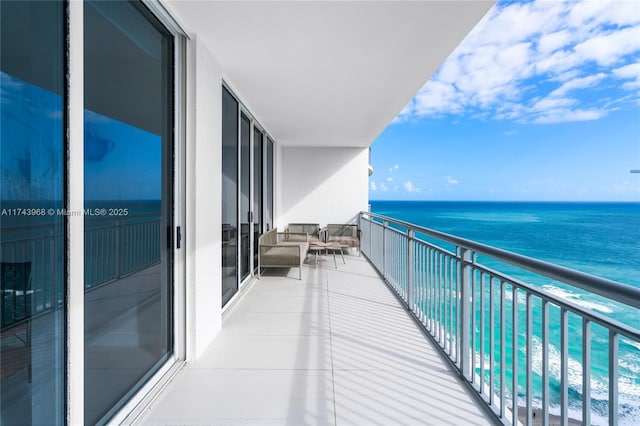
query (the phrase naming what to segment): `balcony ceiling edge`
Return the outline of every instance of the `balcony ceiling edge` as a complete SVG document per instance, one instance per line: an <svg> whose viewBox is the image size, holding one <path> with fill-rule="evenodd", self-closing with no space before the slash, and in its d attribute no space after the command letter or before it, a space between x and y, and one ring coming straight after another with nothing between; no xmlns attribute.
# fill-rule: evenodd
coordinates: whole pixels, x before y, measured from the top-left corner
<svg viewBox="0 0 640 426"><path fill-rule="evenodd" d="M269 133L283 146L337 146L368 147L404 107L494 3L494 1L290 1L174 1L166 1L167 6L186 27L209 49L220 65L230 85Z"/></svg>

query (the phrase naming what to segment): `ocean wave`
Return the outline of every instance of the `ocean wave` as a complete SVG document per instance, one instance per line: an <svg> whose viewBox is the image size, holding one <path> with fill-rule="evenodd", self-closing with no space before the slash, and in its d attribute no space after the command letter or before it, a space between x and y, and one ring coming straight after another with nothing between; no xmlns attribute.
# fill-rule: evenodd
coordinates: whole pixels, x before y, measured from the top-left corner
<svg viewBox="0 0 640 426"><path fill-rule="evenodd" d="M621 360L620 365L624 370L633 365L625 374L620 375L618 384L619 424L627 426L640 426L640 383L635 372L640 362L640 358L633 357ZM591 425L608 425L608 404L609 392L607 376L591 374L590 383L590 391L592 404ZM582 419L582 381L583 367L580 361L568 357L569 418ZM552 395L549 407L550 414L560 415L559 394L561 390L560 385L561 361L560 350L551 343L548 347L548 356L549 364L548 369L550 390ZM532 371L534 375L533 404L535 408L542 409L542 397L539 385L542 374L542 340L534 335L532 341ZM474 352L475 371L476 377L484 376L484 383L488 386L490 370L490 359L488 355ZM519 378L519 385L518 405L522 406L526 404L523 385L525 355L520 353ZM507 365L507 386L504 390L507 401L512 400L512 393L509 387L511 383L510 369ZM481 359L484 359L484 372L479 369ZM496 360L496 374L499 374L500 362ZM500 391L496 382L494 392Z"/></svg>
<svg viewBox="0 0 640 426"><path fill-rule="evenodd" d="M629 345L634 347L640 350L640 342L626 340L625 343L629 344Z"/></svg>
<svg viewBox="0 0 640 426"><path fill-rule="evenodd" d="M544 285L543 290L557 297L565 299L575 304L587 309L592 310L598 311L606 314L610 314L614 312L613 308L602 303L586 300L583 299L584 295L579 294L571 292L567 290L557 287L553 285Z"/></svg>
<svg viewBox="0 0 640 426"><path fill-rule="evenodd" d="M548 344L548 370L552 379L559 381L561 376L561 359L560 352L556 346ZM568 359L568 375L569 387L580 391L582 387L582 363L570 357ZM542 364L543 348L541 339L536 336L532 336L532 371L542 377L543 368ZM603 391L608 392L608 388L606 383L604 383ZM592 394L593 390L593 377L592 379Z"/></svg>
<svg viewBox="0 0 640 426"><path fill-rule="evenodd" d="M629 359L625 357L620 359L620 366L629 370L631 375L620 375L618 383L618 402L620 406L625 408L620 424L631 425L640 425L640 403L640 384L637 379L637 374L640 357L634 356ZM559 390L561 363L560 351L556 346L549 344L548 349L548 358L549 364L548 369L550 378L551 386ZM582 387L583 367L580 361L568 357L568 387L578 394L582 395ZM598 377L592 374L590 380L590 392L592 401L603 401L604 405L608 404L609 393L608 378L604 377ZM532 342L532 370L537 376L542 376L542 340L533 335ZM601 413L594 407L592 417L593 424L607 424L607 418L602 416L606 413ZM570 405L580 405L581 401L570 401ZM580 414L574 418L582 418ZM596 423L596 419L604 420Z"/></svg>
<svg viewBox="0 0 640 426"><path fill-rule="evenodd" d="M451 213L441 214L437 216L438 218L459 220L476 221L498 223L502 222L517 223L536 223L541 221L541 218L537 215L525 213L515 213L493 212L489 213L469 212L463 213Z"/></svg>
<svg viewBox="0 0 640 426"><path fill-rule="evenodd" d="M627 370L636 377L640 377L640 355L632 353L624 353L624 357L620 356L619 363L620 367Z"/></svg>

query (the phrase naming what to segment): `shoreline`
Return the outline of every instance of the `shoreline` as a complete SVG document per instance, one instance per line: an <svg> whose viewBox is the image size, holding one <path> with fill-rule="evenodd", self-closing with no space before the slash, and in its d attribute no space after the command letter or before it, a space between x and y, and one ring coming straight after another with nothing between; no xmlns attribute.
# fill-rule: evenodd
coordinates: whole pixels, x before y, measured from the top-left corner
<svg viewBox="0 0 640 426"><path fill-rule="evenodd" d="M533 408L532 410L533 414L532 425L543 425L543 417L542 408ZM549 426L561 426L562 424L560 415L549 414ZM526 424L526 406L518 406L518 419L522 424ZM568 426L578 426L582 425L582 421L571 417L568 417Z"/></svg>

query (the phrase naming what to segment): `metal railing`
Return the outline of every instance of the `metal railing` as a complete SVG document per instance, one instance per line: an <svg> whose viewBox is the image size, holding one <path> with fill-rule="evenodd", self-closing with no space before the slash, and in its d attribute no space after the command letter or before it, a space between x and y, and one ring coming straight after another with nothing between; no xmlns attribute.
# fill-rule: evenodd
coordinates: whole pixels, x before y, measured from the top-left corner
<svg viewBox="0 0 640 426"><path fill-rule="evenodd" d="M108 217L93 219L85 225L85 290L133 273L160 262L161 245L160 218L157 214L141 214L132 216L113 218Z"/></svg>
<svg viewBox="0 0 640 426"><path fill-rule="evenodd" d="M60 306L63 301L62 274L62 263L64 259L62 225L40 224L32 226L3 229L0 244L0 263L27 265L20 283L2 283L2 309L1 328L7 327ZM85 226L85 289L87 290L118 279L146 268L160 262L160 248L161 244L160 217L156 214L139 214L116 218L104 217L88 219Z"/></svg>
<svg viewBox="0 0 640 426"><path fill-rule="evenodd" d="M640 379L621 364L620 347L624 344L625 354L631 353L632 359L640 360L640 330L594 311L541 288L488 267L486 263L500 263L588 291L625 304L625 308L637 311L640 307L640 289L397 220L368 212L360 212L359 223L362 232L361 249L423 327L430 334L466 381L504 424L533 424L534 419L544 425L557 420L564 426L572 418L587 424L607 423L614 426L634 408L626 406L619 401L619 384ZM604 379L607 391L598 386L598 396L592 393L596 376ZM484 264L478 262L478 254L482 257ZM605 365L596 361L606 359ZM626 375L619 374L622 367Z"/></svg>

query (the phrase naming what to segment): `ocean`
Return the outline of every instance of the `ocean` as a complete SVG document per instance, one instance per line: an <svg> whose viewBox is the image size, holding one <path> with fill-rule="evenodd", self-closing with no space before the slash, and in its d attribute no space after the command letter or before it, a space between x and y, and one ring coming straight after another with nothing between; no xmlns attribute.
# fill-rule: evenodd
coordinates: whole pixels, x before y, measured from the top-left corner
<svg viewBox="0 0 640 426"><path fill-rule="evenodd" d="M616 281L640 288L640 203L502 202L371 201L371 212L380 214L436 230ZM640 329L640 313L635 309L586 292L571 286L481 257L480 262L511 276L539 287L557 296L564 297L579 305L636 328ZM640 425L640 343L621 338L620 348L619 383L620 424ZM593 326L592 331L592 369L591 374L592 424L607 424L608 359L606 330ZM573 418L581 419L582 381L581 352L581 325L570 319L570 337L569 350L569 405ZM550 337L550 361L552 402L550 412L558 412L557 402L553 403L553 395L558 395L560 379L559 368L559 338ZM536 393L536 384L540 383L541 364L535 361L541 358L541 340L534 338L533 350L534 404L541 407L541 395ZM519 367L519 382L524 383L526 366L522 363ZM521 334L518 344L524 343L524 328L520 328ZM534 331L542 326L534 320ZM520 359L524 363L524 347ZM551 330L558 329L552 322Z"/></svg>

